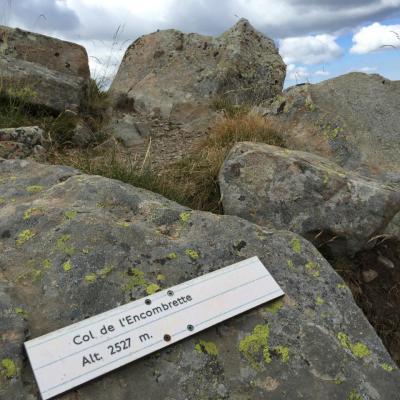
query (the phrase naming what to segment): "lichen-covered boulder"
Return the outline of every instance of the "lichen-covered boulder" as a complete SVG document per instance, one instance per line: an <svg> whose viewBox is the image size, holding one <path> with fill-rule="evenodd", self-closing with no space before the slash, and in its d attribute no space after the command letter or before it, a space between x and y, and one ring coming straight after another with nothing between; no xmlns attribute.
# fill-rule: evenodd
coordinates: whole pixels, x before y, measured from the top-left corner
<svg viewBox="0 0 400 400"><path fill-rule="evenodd" d="M372 237L385 233L388 226L400 209L400 185L381 183L345 170L333 162L310 153L289 150L264 144L243 142L235 145L222 166L219 177L223 206L225 214L236 215L258 224L293 231L312 241L317 245L325 243L336 255L345 253L352 255L365 247Z"/></svg>
<svg viewBox="0 0 400 400"><path fill-rule="evenodd" d="M26 102L41 106L45 106L56 111L62 111L66 109L77 110L85 104L90 74L86 50L80 45L19 29L15 29L0 25L0 71L1 91L12 97L18 97Z"/></svg>
<svg viewBox="0 0 400 400"><path fill-rule="evenodd" d="M377 176L389 182L400 182L400 81L392 81L376 74L372 75L361 73L350 73L316 84L309 84L292 87L273 100L263 112L276 117L287 125L287 141L293 148L318 154L328 158L344 167L372 177Z"/></svg>
<svg viewBox="0 0 400 400"><path fill-rule="evenodd" d="M211 116L210 108L216 100L233 104L256 103L273 97L282 91L286 68L273 41L254 29L247 20L241 19L236 25L218 37L203 36L198 34L185 34L176 30L159 31L139 38L128 48L111 87L111 92L116 99L122 96L128 99L133 99L136 107L147 112L157 111L162 116L191 126L207 124Z"/></svg>
<svg viewBox="0 0 400 400"><path fill-rule="evenodd" d="M367 320L355 304L350 291L326 261L310 243L293 233L259 227L239 218L192 211L153 193L102 177L83 175L71 168L43 165L24 160L0 160L0 279L8 284L6 304L9 312L26 323L26 339L39 336L145 295L149 289L168 287L255 255L259 257L287 294L284 298L241 315L150 356L121 368L63 395L60 399L88 400L129 399L190 399L333 399L362 398L375 400L396 398L400 390L400 373ZM19 333L13 337L18 345L5 352L1 349L0 371L2 375L0 397L33 400L39 397L29 363L22 355L22 339Z"/></svg>

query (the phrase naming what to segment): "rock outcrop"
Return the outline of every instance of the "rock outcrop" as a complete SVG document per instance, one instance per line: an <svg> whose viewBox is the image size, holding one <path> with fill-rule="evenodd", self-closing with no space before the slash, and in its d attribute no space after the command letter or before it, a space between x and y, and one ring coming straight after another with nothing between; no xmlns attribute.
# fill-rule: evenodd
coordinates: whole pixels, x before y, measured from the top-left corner
<svg viewBox="0 0 400 400"><path fill-rule="evenodd" d="M4 26L0 26L0 73L1 91L11 96L22 98L29 103L48 107L57 111L62 111L66 109L77 110L86 102L87 88L90 75L86 50L82 46L50 37Z"/></svg>
<svg viewBox="0 0 400 400"><path fill-rule="evenodd" d="M45 134L43 130L36 126L31 127L25 127L0 129L0 158L24 158L34 154L42 153L45 151L43 147Z"/></svg>
<svg viewBox="0 0 400 400"><path fill-rule="evenodd" d="M371 326L355 304L350 292L330 266L310 243L293 233L263 228L239 218L189 210L158 195L106 178L84 175L69 167L43 165L23 160L0 160L0 280L6 284L0 287L1 321L0 328L14 344L0 347L0 398L37 399L38 395L33 376L22 351L22 331L25 327L26 339L36 337L145 295L148 286L168 287L257 254L287 294L283 299L241 315L146 358L135 362L74 390L73 398L82 400L135 399L289 399L395 399L400 391L400 374ZM213 351L206 351L211 346L196 346L200 340L211 342ZM59 397L68 400L71 394Z"/></svg>
<svg viewBox="0 0 400 400"><path fill-rule="evenodd" d="M236 145L231 151L222 167L219 178L224 212L231 215L236 215L258 224L293 231L312 241L317 245L327 243L333 253L352 255L365 247L371 238L384 233L388 226L400 209L400 186L383 184L345 170L333 162L309 153L284 149L264 144L243 142Z"/></svg>
<svg viewBox="0 0 400 400"><path fill-rule="evenodd" d="M380 177L387 182L400 182L400 81L391 81L379 75L369 75L361 73L351 73L316 84L299 85L289 89L275 99L263 112L269 115L274 115L288 125L287 140L292 148L318 154L334 161L347 169L356 170L365 175Z"/></svg>
<svg viewBox="0 0 400 400"><path fill-rule="evenodd" d="M273 97L282 91L286 68L272 40L257 32L247 20L242 19L232 28L218 37L203 36L198 34L185 34L176 30L159 31L139 38L128 48L111 87L111 92L116 99L121 96L134 100L135 107L142 111L159 113L163 117L184 123L191 127L206 126L212 116L210 108L217 101L227 102L235 104L249 103L254 104Z"/></svg>

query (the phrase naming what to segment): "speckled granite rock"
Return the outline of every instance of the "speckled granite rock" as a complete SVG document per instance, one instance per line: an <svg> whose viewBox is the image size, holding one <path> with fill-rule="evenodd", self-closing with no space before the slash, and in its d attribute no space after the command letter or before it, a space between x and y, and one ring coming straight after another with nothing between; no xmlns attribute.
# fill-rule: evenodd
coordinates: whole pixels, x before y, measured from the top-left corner
<svg viewBox="0 0 400 400"><path fill-rule="evenodd" d="M345 170L335 163L321 157L309 153L284 149L264 144L243 142L235 145L222 166L219 178L223 205L225 214L235 215L261 225L273 226L278 229L285 229L295 232L312 241L317 245L326 243L333 253L351 255L363 249L373 237L384 234L392 220L400 210L400 185L381 183ZM389 230L394 234L395 222ZM400 238L400 230L396 233Z"/></svg>
<svg viewBox="0 0 400 400"><path fill-rule="evenodd" d="M400 81L392 81L376 74L372 75L361 73L350 73L345 75L316 84L301 85L290 88L273 100L264 110L265 114L271 115L288 125L287 132L287 142L295 149L311 152L327 158L350 170L356 170L365 176L376 177L388 182L400 182Z"/></svg>
<svg viewBox="0 0 400 400"><path fill-rule="evenodd" d="M191 211L158 195L98 176L86 176L68 167L42 165L24 160L0 160L0 279L8 284L6 306L10 315L19 307L22 311L12 318L26 319L26 338L33 338L145 295L147 286L155 282L162 287L168 287L257 254L285 291L283 300L257 308L139 361L126 366L60 397L67 400L152 399L190 400L205 399L334 399L395 399L400 390L400 374L374 331L354 302L350 292L339 277L310 243L293 233L262 228L239 218ZM39 398L29 364L22 354L22 338L19 333L15 337L16 347L0 347L1 398L32 400ZM17 369L7 378L8 362L3 359L12 360ZM160 273L165 276L165 281L156 281ZM20 333L22 323L14 328ZM97 279L84 279L95 274Z"/></svg>
<svg viewBox="0 0 400 400"><path fill-rule="evenodd" d="M124 96L128 99L133 99L136 107L147 112L158 112L163 117L184 123L186 127L206 126L213 117L210 107L216 99L235 104L249 103L253 104L273 97L282 91L286 68L273 41L254 29L247 20L241 19L236 25L218 37L205 36L193 33L185 34L176 30L164 30L140 37L127 50L110 90L114 97Z"/></svg>
<svg viewBox="0 0 400 400"><path fill-rule="evenodd" d="M87 90L90 74L87 54L85 49L79 45L39 34L0 25L0 70L1 90L9 95L19 97L30 103L48 107L57 111L62 111L66 109L77 110L85 103L87 95Z"/></svg>

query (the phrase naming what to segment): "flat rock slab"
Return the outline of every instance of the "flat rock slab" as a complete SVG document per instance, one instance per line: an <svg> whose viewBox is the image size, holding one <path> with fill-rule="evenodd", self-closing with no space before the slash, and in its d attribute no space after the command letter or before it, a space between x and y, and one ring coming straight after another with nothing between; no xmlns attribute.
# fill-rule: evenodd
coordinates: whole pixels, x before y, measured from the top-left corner
<svg viewBox="0 0 400 400"><path fill-rule="evenodd" d="M400 390L400 374L375 332L354 302L351 293L331 267L310 243L293 233L259 227L239 218L192 211L153 193L102 177L83 175L71 168L43 165L24 160L0 160L0 279L7 284L7 298L4 302L10 315L19 310L17 317L23 319L27 327L25 339L34 338L145 295L158 289L168 287L256 255L261 259L287 295L282 300L256 309L230 320L147 358L126 366L61 397L65 399L201 399L336 399L359 398L379 400L396 398ZM23 338L15 334L16 347L0 346L0 398L37 399L38 393L30 367L22 354Z"/></svg>
<svg viewBox="0 0 400 400"><path fill-rule="evenodd" d="M326 243L332 252L339 254L345 253L351 255L363 249L373 237L390 232L400 238L400 230L396 229L395 215L400 211L400 185L382 183L345 170L332 161L310 153L289 150L264 144L243 142L235 145L222 166L219 178L223 206L225 214L239 216L255 223L295 232L318 244Z"/></svg>

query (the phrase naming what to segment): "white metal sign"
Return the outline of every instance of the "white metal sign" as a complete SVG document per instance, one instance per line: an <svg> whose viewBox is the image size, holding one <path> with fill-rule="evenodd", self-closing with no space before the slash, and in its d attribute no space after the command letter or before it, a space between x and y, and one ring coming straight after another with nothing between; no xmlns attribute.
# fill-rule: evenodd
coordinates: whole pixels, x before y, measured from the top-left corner
<svg viewBox="0 0 400 400"><path fill-rule="evenodd" d="M127 304L24 343L43 399L48 399L130 362L140 358L259 305L283 295L284 293L257 257L249 259L202 276L147 297Z"/></svg>

